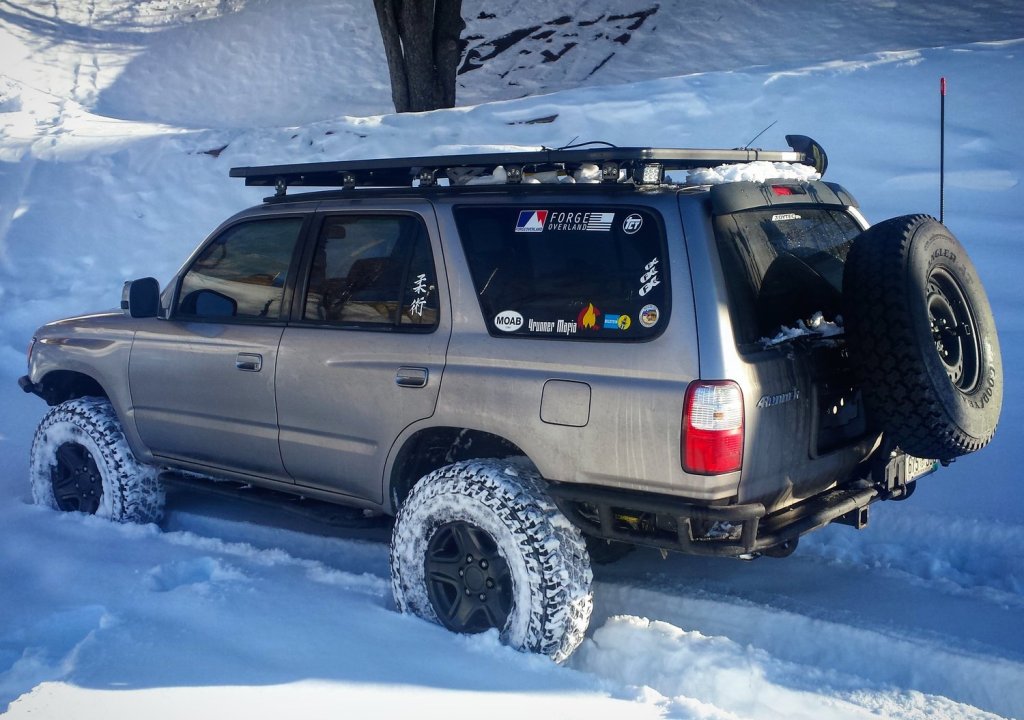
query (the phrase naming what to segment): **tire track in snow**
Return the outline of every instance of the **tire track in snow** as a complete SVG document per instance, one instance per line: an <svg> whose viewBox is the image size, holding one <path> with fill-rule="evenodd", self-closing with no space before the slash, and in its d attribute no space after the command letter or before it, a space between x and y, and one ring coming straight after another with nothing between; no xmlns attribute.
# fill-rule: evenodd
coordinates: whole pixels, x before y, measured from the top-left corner
<svg viewBox="0 0 1024 720"><path fill-rule="evenodd" d="M887 717L913 717L913 698L880 700L879 693L892 693L891 688L907 688L939 697L928 702L935 706L943 698L1013 718L1024 709L1024 663L1012 659L981 655L931 638L917 637L911 632L880 629L813 617L738 598L681 590L664 591L631 583L599 582L595 589L595 612L591 623L592 636L577 668L628 684L635 684L635 678L614 671L625 664L595 659L600 653L600 638L605 627L621 635L621 616L645 618L680 629L695 630L701 637L728 640L738 648L763 652L749 673L739 676L755 680L766 667L786 676L794 691L809 692L824 689L836 697L844 697L860 706L885 703ZM721 671L727 675L736 671L735 663ZM671 663L673 652L668 652L662 660ZM963 717L961 710L946 717ZM740 659L743 652L732 652Z"/></svg>
<svg viewBox="0 0 1024 720"><path fill-rule="evenodd" d="M724 695L685 697L686 685L680 658L699 657L702 664L719 667L704 679L706 686L767 683L765 693L777 694L793 719L799 717L796 700L811 708L838 707L830 717L961 718L992 717L982 710L1013 717L1024 709L1024 658L989 656L960 637L946 637L933 630L922 616L899 618L902 624L882 622L891 608L862 606L863 597L843 597L846 588L832 580L850 575L852 567L830 567L817 558L761 565L793 589L791 598L741 582L749 566L681 557L683 576L691 559L704 568L725 568L726 581L736 579L735 594L716 582L714 573L692 579L650 570L653 564L638 556L639 563L598 568L590 638L568 665L623 686L648 685L665 697L666 708L689 715L696 710L688 702L711 703L730 718L743 707L729 708ZM174 512L167 525L175 541L205 549L224 546L273 555L267 560L314 564L330 572L378 578L381 585L389 582L386 543L345 538L347 532L308 521L295 531L186 512ZM921 594L940 593L937 583L876 569L863 574L897 587L895 602L915 603ZM952 597L950 609L940 608L934 623L956 622L964 607L984 608L984 596ZM833 591L805 598L808 577ZM639 665L627 660L638 646L655 655ZM757 717L771 716L759 705ZM662 667L675 667L672 673L659 672Z"/></svg>

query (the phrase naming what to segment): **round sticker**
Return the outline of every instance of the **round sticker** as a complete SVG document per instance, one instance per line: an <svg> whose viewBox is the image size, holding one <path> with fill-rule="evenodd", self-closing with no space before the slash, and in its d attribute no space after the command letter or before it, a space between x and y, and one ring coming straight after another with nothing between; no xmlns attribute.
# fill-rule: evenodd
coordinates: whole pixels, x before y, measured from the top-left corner
<svg viewBox="0 0 1024 720"><path fill-rule="evenodd" d="M631 325L631 320L630 316L626 315L620 315L618 319L617 324L619 330L624 331L629 329Z"/></svg>
<svg viewBox="0 0 1024 720"><path fill-rule="evenodd" d="M634 213L626 217L623 222L622 229L627 234L634 234L640 230L643 223L643 219L641 215Z"/></svg>
<svg viewBox="0 0 1024 720"><path fill-rule="evenodd" d="M659 317L659 311L656 305L648 304L642 308L639 314L639 321L643 327L650 328L657 324Z"/></svg>

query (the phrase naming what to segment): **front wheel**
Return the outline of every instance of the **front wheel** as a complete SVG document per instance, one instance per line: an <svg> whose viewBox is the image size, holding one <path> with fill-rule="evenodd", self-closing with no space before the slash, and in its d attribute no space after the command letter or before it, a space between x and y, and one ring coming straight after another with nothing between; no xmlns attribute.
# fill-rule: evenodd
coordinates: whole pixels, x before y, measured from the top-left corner
<svg viewBox="0 0 1024 720"><path fill-rule="evenodd" d="M590 562L581 532L569 523L546 494L542 479L531 467L509 461L475 460L446 465L423 478L413 489L396 518L391 550L392 585L398 609L438 623L458 633L478 633L496 627L505 643L520 650L547 655L557 661L565 660L583 640L592 610Z"/></svg>
<svg viewBox="0 0 1024 720"><path fill-rule="evenodd" d="M30 472L33 499L38 504L64 511L92 514L119 522L156 522L162 517L164 494L156 468L140 463L131 451L113 407L105 398L87 397L68 401L51 409L37 428L31 451Z"/></svg>

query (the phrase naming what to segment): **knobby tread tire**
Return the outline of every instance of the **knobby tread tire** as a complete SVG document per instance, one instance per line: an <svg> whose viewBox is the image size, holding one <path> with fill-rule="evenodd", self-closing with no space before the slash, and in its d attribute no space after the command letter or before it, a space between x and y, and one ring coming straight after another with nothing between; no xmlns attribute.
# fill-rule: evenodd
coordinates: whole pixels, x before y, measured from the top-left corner
<svg viewBox="0 0 1024 720"><path fill-rule="evenodd" d="M85 397L68 401L52 408L42 420L36 431L31 450L30 477L33 499L37 504L57 509L51 478L51 469L56 461L55 452L60 445L67 442L79 444L89 452L99 471L102 482L102 495L96 515L118 522L146 523L159 521L163 513L165 496L156 468L139 462L130 448L115 410L106 398Z"/></svg>
<svg viewBox="0 0 1024 720"><path fill-rule="evenodd" d="M876 224L855 239L845 264L843 287L845 328L849 350L860 375L865 404L871 417L904 451L920 457L950 460L985 447L994 436L1001 408L1003 375L998 339L989 303L975 269L962 246L948 229L927 215L902 216ZM929 279L936 268L951 276L961 288L973 319L980 346L979 381L974 388L958 388L942 364L932 333L927 300Z"/></svg>
<svg viewBox="0 0 1024 720"><path fill-rule="evenodd" d="M546 655L559 662L568 657L584 639L592 610L592 573L585 543L579 530L566 519L546 493L543 480L529 464L500 460L470 460L445 466L425 476L415 486L396 517L391 548L392 589L399 610L439 622L426 590L425 567L426 548L436 530L447 523L465 521L483 529L494 539L504 560L508 563L513 580L513 604L505 627L499 630L503 642L520 650Z"/></svg>

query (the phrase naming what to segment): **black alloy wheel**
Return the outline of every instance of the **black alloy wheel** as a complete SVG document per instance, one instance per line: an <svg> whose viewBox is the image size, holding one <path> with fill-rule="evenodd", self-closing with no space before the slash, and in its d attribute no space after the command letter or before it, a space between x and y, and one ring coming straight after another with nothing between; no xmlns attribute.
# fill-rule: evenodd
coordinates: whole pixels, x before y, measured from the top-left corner
<svg viewBox="0 0 1024 720"><path fill-rule="evenodd" d="M511 611L513 595L513 582L508 566L490 535L479 527L465 521L455 521L440 526L429 541L425 564L428 597L440 621L449 630L462 633L478 633L492 628L503 629Z"/></svg>
<svg viewBox="0 0 1024 720"><path fill-rule="evenodd" d="M95 514L99 507L102 495L102 479L98 468L90 452L80 444L69 442L61 445L56 452L56 462L51 468L51 481L57 506L62 511Z"/></svg>
<svg viewBox="0 0 1024 720"><path fill-rule="evenodd" d="M975 321L964 293L954 276L941 266L932 270L927 282L927 298L929 319L935 348L952 384L962 392L968 394L974 391L979 381L979 370L981 363L981 355Z"/></svg>

